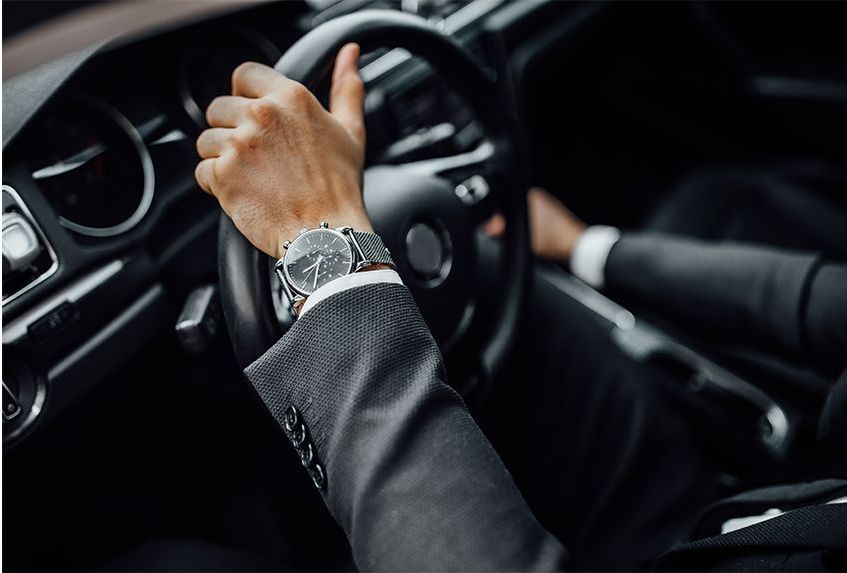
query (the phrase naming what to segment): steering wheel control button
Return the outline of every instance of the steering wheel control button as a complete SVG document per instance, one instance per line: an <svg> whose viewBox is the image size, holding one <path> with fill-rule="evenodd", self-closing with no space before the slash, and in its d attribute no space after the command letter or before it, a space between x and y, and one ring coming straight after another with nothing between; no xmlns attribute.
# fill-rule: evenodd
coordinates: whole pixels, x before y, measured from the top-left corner
<svg viewBox="0 0 847 573"><path fill-rule="evenodd" d="M323 468L320 464L315 464L309 471L311 477L315 485L319 490L323 491L326 487L326 477Z"/></svg>
<svg viewBox="0 0 847 573"><path fill-rule="evenodd" d="M407 259L413 270L422 278L426 280L433 280L443 275L448 253L441 235L431 225L424 223L417 223L407 231L405 243Z"/></svg>
<svg viewBox="0 0 847 573"><path fill-rule="evenodd" d="M455 193L460 200L467 205L473 205L484 199L490 193L490 187L486 179L480 175L474 175L456 186Z"/></svg>
<svg viewBox="0 0 847 573"><path fill-rule="evenodd" d="M292 433L300 420L299 412L295 406L288 406L285 411L283 415L283 422L286 432Z"/></svg>

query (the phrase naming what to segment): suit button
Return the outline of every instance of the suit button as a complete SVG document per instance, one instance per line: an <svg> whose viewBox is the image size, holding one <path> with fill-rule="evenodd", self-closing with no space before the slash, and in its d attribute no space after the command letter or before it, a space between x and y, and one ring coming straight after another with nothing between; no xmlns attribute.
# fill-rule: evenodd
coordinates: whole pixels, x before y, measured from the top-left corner
<svg viewBox="0 0 847 573"><path fill-rule="evenodd" d="M299 452L302 465L307 469L311 466L314 461L314 452L313 447L311 443L307 443Z"/></svg>
<svg viewBox="0 0 847 573"><path fill-rule="evenodd" d="M326 479L324 471L320 464L316 464L311 468L309 470L310 476L311 476L316 487L320 490L324 490L326 485Z"/></svg>
<svg viewBox="0 0 847 573"><path fill-rule="evenodd" d="M307 436L306 429L303 423L301 422L294 428L290 435L290 441L298 451L303 447L303 445L306 441Z"/></svg>
<svg viewBox="0 0 847 573"><path fill-rule="evenodd" d="M299 412L295 406L288 406L283 415L283 422L285 430L290 433L293 432L300 420Z"/></svg>

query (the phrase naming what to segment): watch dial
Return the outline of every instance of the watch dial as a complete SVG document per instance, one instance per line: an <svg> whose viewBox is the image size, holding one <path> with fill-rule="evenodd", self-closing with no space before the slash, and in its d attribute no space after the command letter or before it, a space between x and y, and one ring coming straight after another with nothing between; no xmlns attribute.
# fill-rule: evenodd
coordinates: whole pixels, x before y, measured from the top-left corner
<svg viewBox="0 0 847 573"><path fill-rule="evenodd" d="M301 294L308 295L327 283L350 273L353 266L353 256L352 247L340 232L329 229L314 229L304 233L291 243L285 254L285 272L289 282Z"/></svg>

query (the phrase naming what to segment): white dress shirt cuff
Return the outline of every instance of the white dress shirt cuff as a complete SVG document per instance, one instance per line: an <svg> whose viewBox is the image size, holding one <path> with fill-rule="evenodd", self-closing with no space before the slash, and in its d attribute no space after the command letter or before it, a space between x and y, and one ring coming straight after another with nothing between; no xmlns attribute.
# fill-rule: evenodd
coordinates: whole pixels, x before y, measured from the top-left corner
<svg viewBox="0 0 847 573"><path fill-rule="evenodd" d="M602 225L589 226L578 239L573 251L570 261L570 269L573 274L594 288L603 288L605 281L605 267L610 251L620 237L620 230L614 227Z"/></svg>
<svg viewBox="0 0 847 573"><path fill-rule="evenodd" d="M392 269L382 269L370 271L355 272L327 283L319 288L307 298L300 311L299 317L303 316L313 307L333 295L355 287L371 284L386 283L403 284L397 272Z"/></svg>

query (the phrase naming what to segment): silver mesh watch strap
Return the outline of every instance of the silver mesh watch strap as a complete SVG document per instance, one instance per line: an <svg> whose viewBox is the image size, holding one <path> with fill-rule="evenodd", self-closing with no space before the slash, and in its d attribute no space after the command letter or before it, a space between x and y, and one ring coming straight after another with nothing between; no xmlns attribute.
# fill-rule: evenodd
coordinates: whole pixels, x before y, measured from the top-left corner
<svg viewBox="0 0 847 573"><path fill-rule="evenodd" d="M395 267L394 263L390 253L380 236L374 233L366 232L351 231L350 235L357 250L360 258L357 268L374 264L386 264Z"/></svg>

